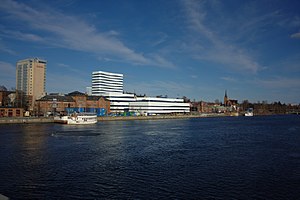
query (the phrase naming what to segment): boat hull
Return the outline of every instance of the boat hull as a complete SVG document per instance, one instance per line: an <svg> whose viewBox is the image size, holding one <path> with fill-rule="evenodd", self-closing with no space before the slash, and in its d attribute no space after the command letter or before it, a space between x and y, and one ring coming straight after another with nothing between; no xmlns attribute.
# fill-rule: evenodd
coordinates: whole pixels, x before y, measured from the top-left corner
<svg viewBox="0 0 300 200"><path fill-rule="evenodd" d="M57 117L54 118L54 122L64 124L76 125L93 124L97 123L97 116L94 114L87 114L81 113L79 114L67 116Z"/></svg>

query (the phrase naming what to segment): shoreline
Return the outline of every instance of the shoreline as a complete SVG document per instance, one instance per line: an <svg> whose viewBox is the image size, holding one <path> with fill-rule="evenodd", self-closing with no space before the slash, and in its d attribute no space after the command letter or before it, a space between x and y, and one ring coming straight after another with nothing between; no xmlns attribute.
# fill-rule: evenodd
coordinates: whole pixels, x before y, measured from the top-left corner
<svg viewBox="0 0 300 200"><path fill-rule="evenodd" d="M166 115L146 116L121 116L107 117L109 116L101 117L97 117L98 121L98 122L105 121L118 121L139 120L149 120L170 119L180 119L193 118L214 117L224 117L229 115L219 114L200 114L198 115ZM40 123L54 123L54 118L52 117L6 117L4 118L0 118L0 124L24 124L29 123L27 124Z"/></svg>
<svg viewBox="0 0 300 200"><path fill-rule="evenodd" d="M218 114L214 113L206 113L208 114L177 115L166 115L146 116L118 116L110 117L112 116L97 117L98 121L98 122L105 121L119 121L140 120L152 120L171 119L178 119L199 118L220 117L233 117L244 116L242 115L238 115L230 114L232 115L222 113ZM0 118L0 124L22 124L47 123L54 123L54 118L52 117L3 117L5 118ZM261 115L254 115L257 116L263 116Z"/></svg>
<svg viewBox="0 0 300 200"><path fill-rule="evenodd" d="M197 115L165 115L147 116L124 116L106 117L98 117L98 121L118 121L137 120L152 120L169 119L182 119L193 118L197 118L216 117L225 117L229 115L219 114L199 114Z"/></svg>

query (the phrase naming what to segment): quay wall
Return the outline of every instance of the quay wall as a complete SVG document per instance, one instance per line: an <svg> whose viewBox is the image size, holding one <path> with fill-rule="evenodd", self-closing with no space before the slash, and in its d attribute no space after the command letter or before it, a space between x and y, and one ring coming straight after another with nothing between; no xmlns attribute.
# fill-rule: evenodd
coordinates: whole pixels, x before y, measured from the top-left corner
<svg viewBox="0 0 300 200"><path fill-rule="evenodd" d="M2 117L4 118L0 118L0 124L9 124L26 123L52 123L54 122L53 118L39 117Z"/></svg>
<svg viewBox="0 0 300 200"><path fill-rule="evenodd" d="M224 117L229 116L231 115L227 115L220 113L222 114L207 114L187 115L166 115L146 116L113 116L115 117L110 116L98 117L98 121L115 121L120 120L118 121L131 120L147 120L174 119L182 119L191 118L212 117ZM54 121L53 117L2 117L4 118L0 118L0 124L8 124L27 123L54 123Z"/></svg>
<svg viewBox="0 0 300 200"><path fill-rule="evenodd" d="M218 114L209 114L205 115L165 115L147 116L124 116L106 117L98 117L98 121L107 121L124 120L147 120L164 119L180 119L191 118L208 117L219 117L224 116L226 115Z"/></svg>

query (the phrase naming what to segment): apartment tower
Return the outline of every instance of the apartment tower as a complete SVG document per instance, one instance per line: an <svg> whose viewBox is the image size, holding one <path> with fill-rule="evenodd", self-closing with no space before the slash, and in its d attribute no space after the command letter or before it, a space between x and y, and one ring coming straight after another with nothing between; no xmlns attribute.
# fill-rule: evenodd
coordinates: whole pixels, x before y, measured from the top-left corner
<svg viewBox="0 0 300 200"><path fill-rule="evenodd" d="M16 71L16 90L19 91L28 96L29 104L29 110L33 110L35 100L39 99L45 95L46 72L46 67L47 61L37 58L28 58L30 59L21 60L17 62Z"/></svg>
<svg viewBox="0 0 300 200"><path fill-rule="evenodd" d="M113 73L101 71L97 71L92 73L92 95L99 96L105 96L105 94L110 93L123 93L123 74Z"/></svg>

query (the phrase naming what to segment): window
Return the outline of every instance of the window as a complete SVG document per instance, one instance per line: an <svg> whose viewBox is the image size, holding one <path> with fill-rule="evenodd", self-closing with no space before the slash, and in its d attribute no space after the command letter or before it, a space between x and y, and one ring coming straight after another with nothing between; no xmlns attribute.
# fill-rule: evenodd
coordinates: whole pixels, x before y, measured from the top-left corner
<svg viewBox="0 0 300 200"><path fill-rule="evenodd" d="M8 111L8 117L12 117L13 115L13 111L14 110L10 109Z"/></svg>
<svg viewBox="0 0 300 200"><path fill-rule="evenodd" d="M16 111L16 116L18 116L19 117L21 112L20 111L18 108Z"/></svg>
<svg viewBox="0 0 300 200"><path fill-rule="evenodd" d="M5 111L6 110L2 109L0 111L0 117L4 117L5 113Z"/></svg>

